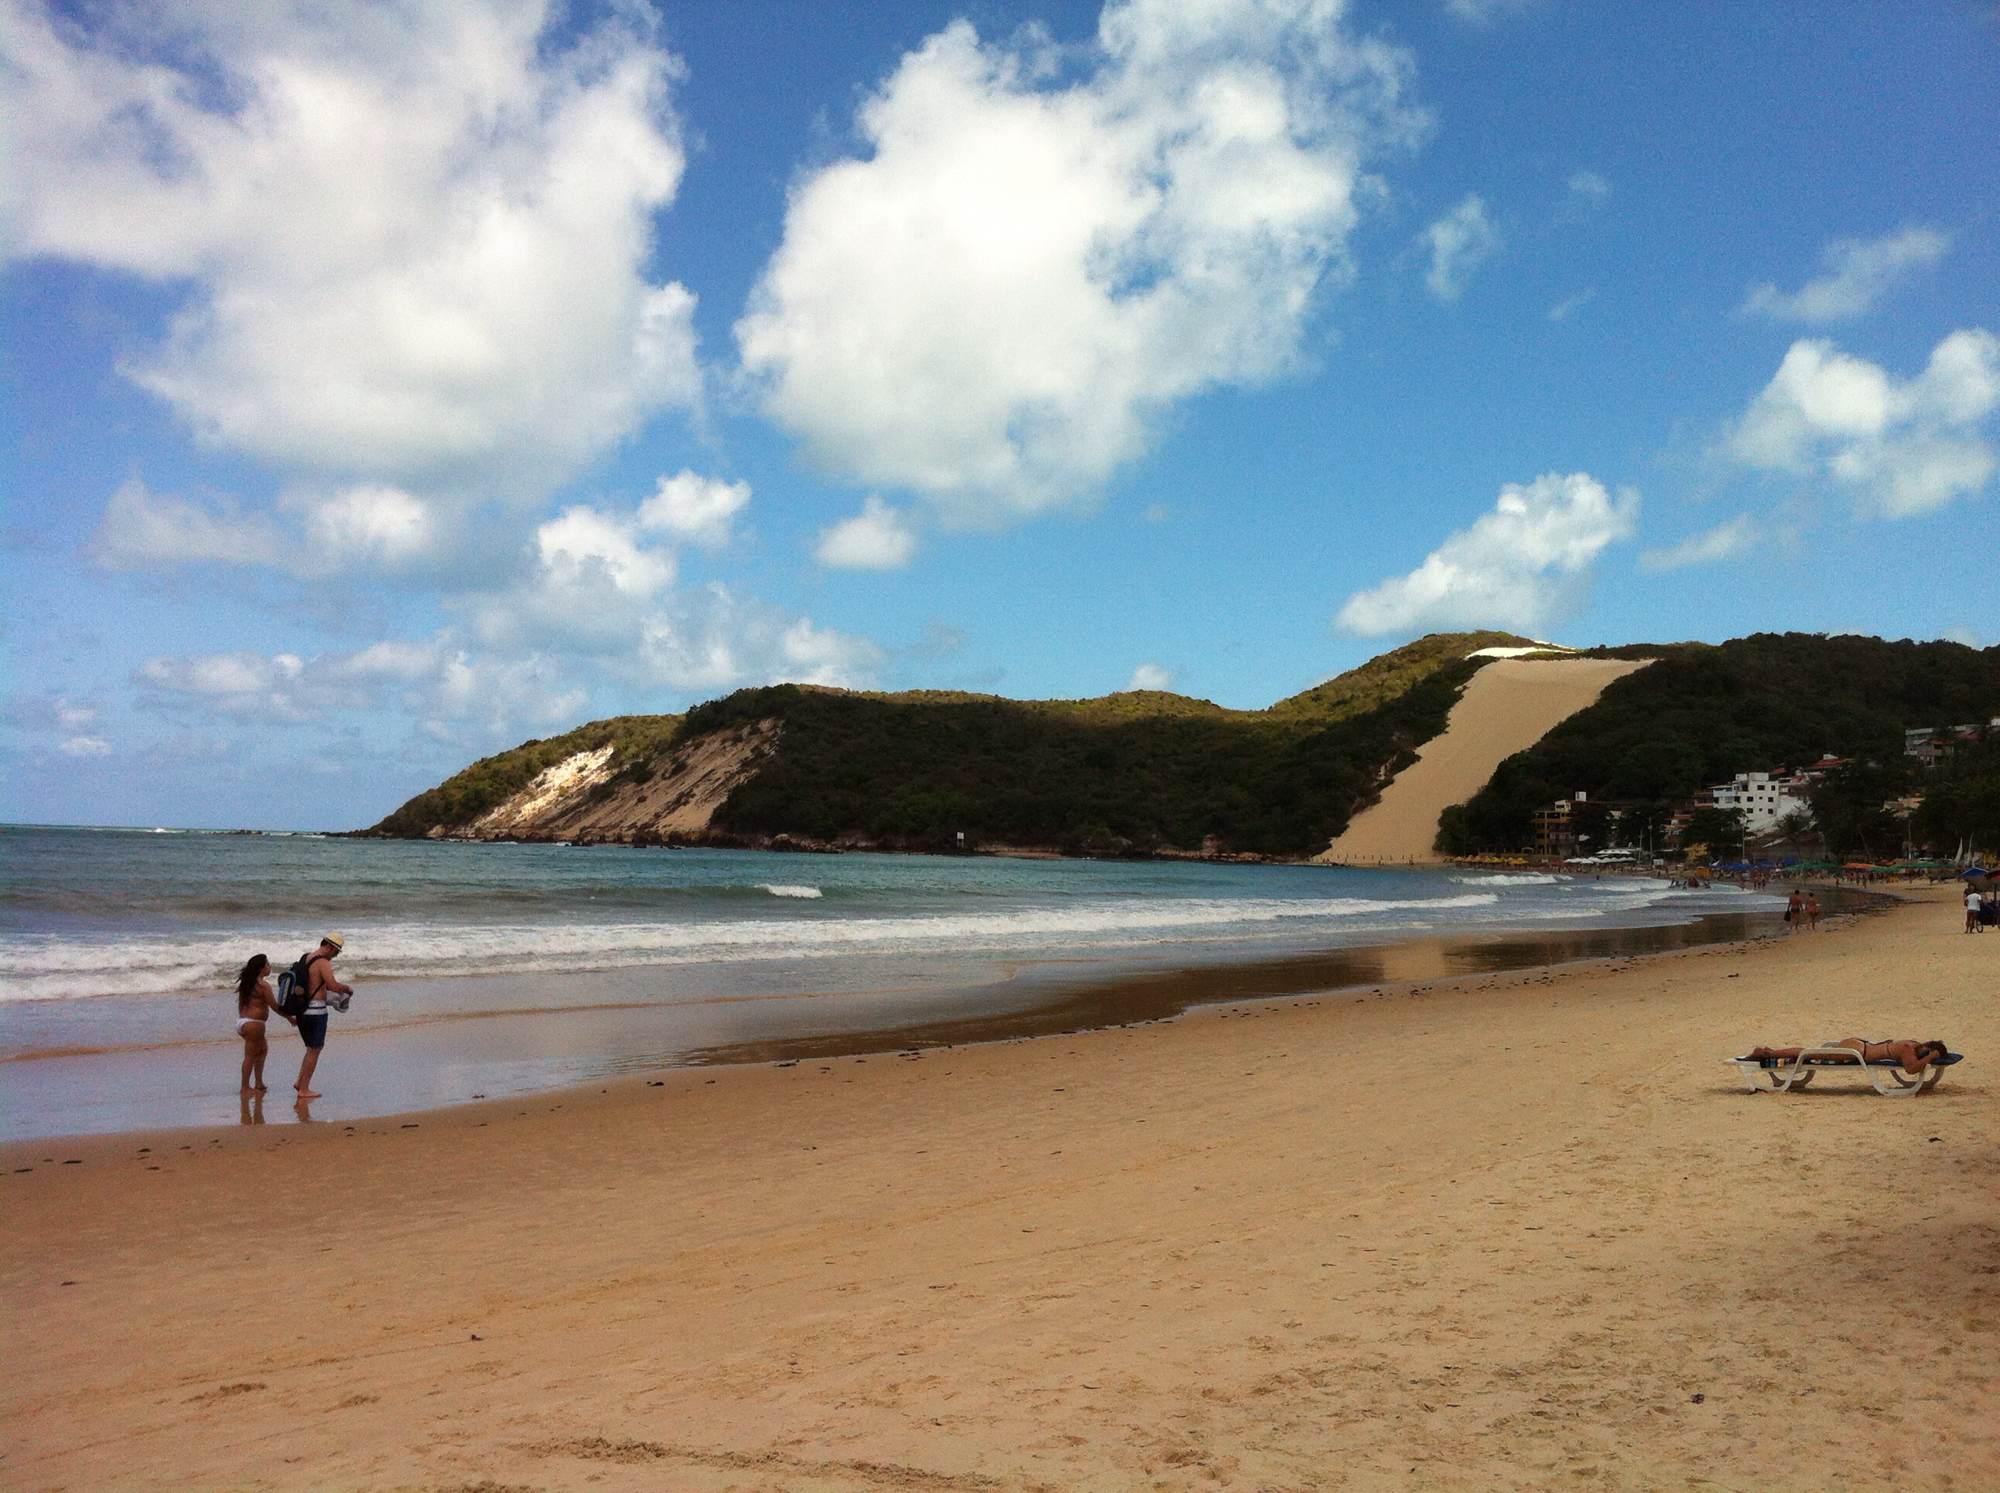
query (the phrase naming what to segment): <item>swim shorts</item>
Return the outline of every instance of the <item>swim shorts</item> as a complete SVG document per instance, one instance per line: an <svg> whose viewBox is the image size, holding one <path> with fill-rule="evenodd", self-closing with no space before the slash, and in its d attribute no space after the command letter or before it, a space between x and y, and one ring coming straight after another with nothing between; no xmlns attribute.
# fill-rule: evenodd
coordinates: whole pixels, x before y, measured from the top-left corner
<svg viewBox="0 0 2000 1493"><path fill-rule="evenodd" d="M316 1050L323 1048L327 1031L328 1017L325 1011L300 1015L298 1019L298 1028L305 1047Z"/></svg>

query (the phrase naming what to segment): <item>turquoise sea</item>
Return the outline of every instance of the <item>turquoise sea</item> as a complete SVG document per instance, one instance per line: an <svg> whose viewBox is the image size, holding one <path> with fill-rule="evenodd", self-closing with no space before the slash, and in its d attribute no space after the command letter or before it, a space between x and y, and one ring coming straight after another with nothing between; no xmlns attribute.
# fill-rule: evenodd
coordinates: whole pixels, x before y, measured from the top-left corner
<svg viewBox="0 0 2000 1493"><path fill-rule="evenodd" d="M334 1106L412 1107L540 1087L758 1045L1021 1011L1080 985L1164 970L1239 969L1424 938L1687 926L1719 914L1769 913L1782 903L1725 886L1691 893L1650 878L1159 862L1104 862L377 841L314 836L0 826L0 1135L50 1134L131 1124L130 1105L95 1103L92 1088L115 1082L157 1088L154 1071L173 1074L175 1099L154 1106L173 1119L206 1119L213 1072L228 1077L222 1098L235 1102L232 974L255 951L283 966L329 930L346 935L341 974L359 993L337 1024L321 1074ZM297 1048L274 1024L273 1085Z"/></svg>

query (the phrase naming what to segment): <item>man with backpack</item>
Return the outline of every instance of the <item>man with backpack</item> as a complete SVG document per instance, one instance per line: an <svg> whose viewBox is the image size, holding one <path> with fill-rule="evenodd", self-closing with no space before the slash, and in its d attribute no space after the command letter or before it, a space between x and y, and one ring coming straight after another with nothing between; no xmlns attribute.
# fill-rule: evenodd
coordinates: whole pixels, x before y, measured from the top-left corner
<svg viewBox="0 0 2000 1493"><path fill-rule="evenodd" d="M320 1097L310 1086L324 1044L328 1021L328 996L351 997L353 991L334 976L331 962L343 949L343 937L338 933L327 933L314 951L308 953L300 962L304 967L305 987L304 1008L297 1018L297 1025L306 1049L295 1087L301 1100ZM343 1010L346 1003L344 999L336 1002Z"/></svg>

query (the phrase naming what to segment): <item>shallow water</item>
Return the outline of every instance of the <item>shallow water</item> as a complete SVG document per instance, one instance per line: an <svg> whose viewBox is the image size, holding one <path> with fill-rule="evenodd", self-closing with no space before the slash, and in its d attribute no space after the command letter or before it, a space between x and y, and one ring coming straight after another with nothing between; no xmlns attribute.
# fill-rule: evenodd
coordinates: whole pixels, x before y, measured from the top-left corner
<svg viewBox="0 0 2000 1493"><path fill-rule="evenodd" d="M285 963L331 927L347 936L340 973L358 992L352 1011L335 1017L314 1117L353 1117L537 1090L660 1066L1006 1035L1170 1015L1197 1001L1286 994L1739 936L1783 903L1728 887L1688 894L1654 879L1311 867L652 851L9 828L0 832L0 1137L236 1120L232 974L249 950ZM296 1070L297 1038L275 1022L267 1078L282 1091ZM1424 948L1432 974L1394 975Z"/></svg>

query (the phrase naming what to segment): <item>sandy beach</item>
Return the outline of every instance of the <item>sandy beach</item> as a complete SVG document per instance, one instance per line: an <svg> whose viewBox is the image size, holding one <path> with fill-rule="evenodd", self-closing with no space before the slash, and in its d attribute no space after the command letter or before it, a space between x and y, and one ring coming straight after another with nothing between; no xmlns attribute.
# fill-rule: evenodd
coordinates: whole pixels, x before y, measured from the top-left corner
<svg viewBox="0 0 2000 1493"><path fill-rule="evenodd" d="M1940 891L1809 936L1324 998L1206 1009L1179 1020L1020 1042L643 1077L583 1092L351 1124L126 1135L5 1147L3 1482L10 1488L661 1489L1760 1488L2000 1486L2000 1132L1993 1101L2000 1050L2000 939L1959 934L1957 906ZM1830 1080L1800 1094L1751 1096L1718 1059L1751 1044L1849 1034L1943 1036L1969 1056L1934 1094L1904 1102Z"/></svg>

